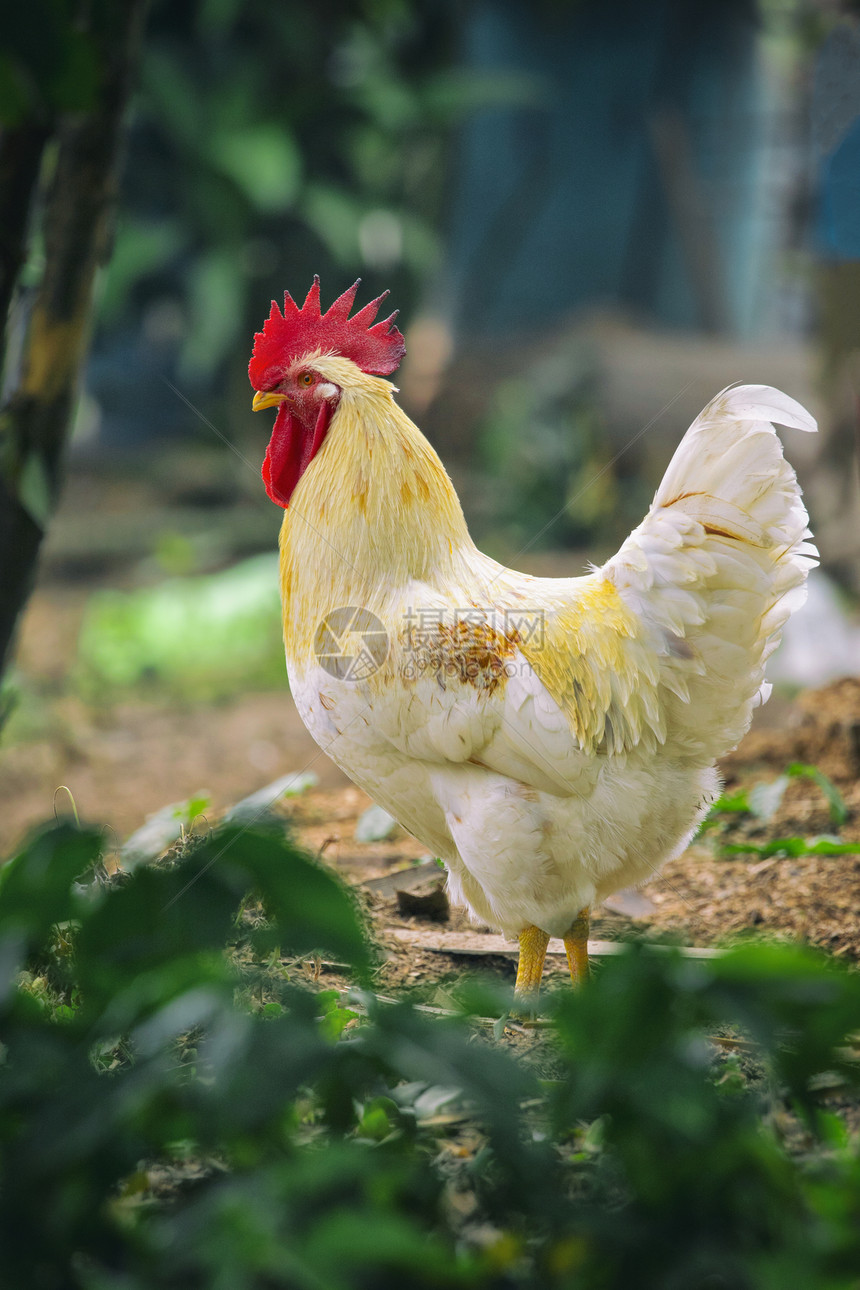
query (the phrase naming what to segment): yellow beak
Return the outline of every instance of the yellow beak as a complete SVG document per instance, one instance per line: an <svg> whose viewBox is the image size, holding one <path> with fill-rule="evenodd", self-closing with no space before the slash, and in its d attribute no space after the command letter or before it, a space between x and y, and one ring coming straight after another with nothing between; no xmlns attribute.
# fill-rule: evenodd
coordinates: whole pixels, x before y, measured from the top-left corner
<svg viewBox="0 0 860 1290"><path fill-rule="evenodd" d="M288 396L274 392L265 392L259 391L255 393L252 404L252 410L255 412L281 403Z"/></svg>

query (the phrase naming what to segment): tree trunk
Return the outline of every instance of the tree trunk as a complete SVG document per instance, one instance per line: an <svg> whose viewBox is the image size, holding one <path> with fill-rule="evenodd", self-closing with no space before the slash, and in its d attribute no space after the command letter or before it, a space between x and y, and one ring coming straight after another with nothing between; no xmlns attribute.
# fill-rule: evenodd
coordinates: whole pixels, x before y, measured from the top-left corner
<svg viewBox="0 0 860 1290"><path fill-rule="evenodd" d="M0 674L9 660L16 624L34 584L39 548L59 492L62 459L88 345L96 269L109 258L125 112L137 61L146 0L115 0L112 4L95 6L91 36L101 71L94 104L85 111L61 116L50 133L56 146L53 174L47 187L41 223L45 249L45 270L31 310L18 369L10 381L10 395L0 413ZM22 259L26 228L42 152L50 131L34 123L9 132L0 145L0 178L11 184L0 210L0 304L7 306ZM4 313L4 350L8 356L9 313Z"/></svg>
<svg viewBox="0 0 860 1290"><path fill-rule="evenodd" d="M25 257L27 228L35 190L38 180L43 150L50 133L46 125L39 123L28 123L5 131L0 136L0 319L7 319L17 278Z"/></svg>

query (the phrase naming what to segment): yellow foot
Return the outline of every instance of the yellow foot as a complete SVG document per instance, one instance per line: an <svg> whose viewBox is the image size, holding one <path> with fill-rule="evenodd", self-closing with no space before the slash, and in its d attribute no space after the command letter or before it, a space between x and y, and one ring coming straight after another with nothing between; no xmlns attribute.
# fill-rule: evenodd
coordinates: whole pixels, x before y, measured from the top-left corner
<svg viewBox="0 0 860 1290"><path fill-rule="evenodd" d="M581 910L567 934L563 937L572 982L575 986L583 983L589 979L588 941L590 914L589 907Z"/></svg>
<svg viewBox="0 0 860 1290"><path fill-rule="evenodd" d="M538 996L549 938L549 934L530 924L518 936L520 948L515 993L517 1000L522 1004L525 1011L518 1014L528 1016L532 1012Z"/></svg>

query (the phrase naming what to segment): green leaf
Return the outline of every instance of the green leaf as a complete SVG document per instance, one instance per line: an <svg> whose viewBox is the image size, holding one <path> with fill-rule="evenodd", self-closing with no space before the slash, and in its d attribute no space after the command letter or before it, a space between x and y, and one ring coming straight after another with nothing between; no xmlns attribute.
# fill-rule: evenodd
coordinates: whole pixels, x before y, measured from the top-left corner
<svg viewBox="0 0 860 1290"><path fill-rule="evenodd" d="M848 817L848 810L839 791L829 778L815 766L792 762L785 772L772 782L757 784L749 789L741 789L731 794L719 797L713 804L698 832L703 832L719 823L719 816L726 814L750 814L767 823L771 821L778 811L791 778L805 777L815 782L827 798L831 820L837 826L843 825Z"/></svg>
<svg viewBox="0 0 860 1290"><path fill-rule="evenodd" d="M213 249L197 258L189 269L189 301L191 313L187 339L182 351L180 373L185 378L210 375L220 364L238 335L241 321L241 303L243 294L241 262L235 246L227 246L220 250Z"/></svg>
<svg viewBox="0 0 860 1290"><path fill-rule="evenodd" d="M190 828L198 816L210 809L212 802L211 797L205 793L201 793L183 802L178 803L172 808L174 818L181 822L184 826Z"/></svg>
<svg viewBox="0 0 860 1290"><path fill-rule="evenodd" d="M342 190L331 184L316 181L307 185L303 193L301 211L306 222L321 240L336 263L345 267L354 263L359 254L358 229L364 211L362 206L350 192Z"/></svg>
<svg viewBox="0 0 860 1290"><path fill-rule="evenodd" d="M261 930L255 935L259 948L280 944L299 956L319 949L329 952L339 961L351 964L362 974L370 968L370 953L352 895L335 874L314 861L282 837L240 826L228 826L215 832L194 851L194 863L202 868L242 872L259 893L274 924L270 930Z"/></svg>
<svg viewBox="0 0 860 1290"><path fill-rule="evenodd" d="M346 1255L351 1267L364 1275L352 1280L352 1285L395 1284L390 1277L397 1272L399 1285L441 1287L461 1283L440 1246L412 1219L392 1211L376 1210L369 1212L345 1206L319 1218L307 1240L308 1256L327 1278L319 1284L349 1286L338 1274Z"/></svg>
<svg viewBox="0 0 860 1290"><path fill-rule="evenodd" d="M838 839L825 837L806 839L796 836L773 839L763 845L749 842L737 844L723 844L720 849L724 855L752 854L764 857L779 855L794 857L809 855L829 855L860 854L860 843L844 842Z"/></svg>
<svg viewBox="0 0 860 1290"><path fill-rule="evenodd" d="M198 90L179 59L165 44L157 45L153 42L148 44L141 65L141 78L144 90L151 105L155 106L162 119L170 123L170 142L176 148L195 156L203 150L202 142L205 137L205 120L201 112L190 107L198 102Z"/></svg>
<svg viewBox="0 0 860 1290"><path fill-rule="evenodd" d="M165 219L159 221L129 218L120 221L113 253L106 273L99 304L99 313L102 321L109 322L117 317L132 290L139 281L164 269L183 248L184 235L178 222Z"/></svg>
<svg viewBox="0 0 860 1290"><path fill-rule="evenodd" d="M371 1139L377 1141L381 1141L389 1135L398 1123L398 1105L389 1097L378 1097L369 1102L363 1109L361 1117L356 1130L357 1136Z"/></svg>
<svg viewBox="0 0 860 1290"><path fill-rule="evenodd" d="M729 794L720 795L713 803L700 828L700 832L719 823L719 817L724 814L738 814L749 813L751 809L748 790L741 789Z"/></svg>
<svg viewBox="0 0 860 1290"><path fill-rule="evenodd" d="M234 975L221 954L233 927L236 908L250 883L236 883L237 874L217 873L199 861L197 851L185 864L169 870L140 867L124 885L112 886L98 907L82 922L76 945L79 979L85 1008L90 1016L108 1009L112 1029L119 1034L159 1007L203 984L230 988Z"/></svg>
<svg viewBox="0 0 860 1290"><path fill-rule="evenodd" d="M103 837L99 830L88 828L81 829L70 823L65 822L43 827L30 837L21 851L0 868L0 931L23 932L33 945L47 935L53 924L72 920L79 914L81 895L73 890L74 882L97 863L102 851Z"/></svg>
<svg viewBox="0 0 860 1290"><path fill-rule="evenodd" d="M212 141L211 153L213 164L234 180L253 204L261 211L268 214L278 214L289 208L298 194L301 183L301 156L295 141L284 125L273 121L231 130L215 137Z"/></svg>
<svg viewBox="0 0 860 1290"><path fill-rule="evenodd" d="M790 777L801 777L808 778L815 782L824 794L828 802L831 820L837 826L844 824L848 817L848 809L839 791L830 779L815 766L798 763L792 763L787 769L786 774Z"/></svg>

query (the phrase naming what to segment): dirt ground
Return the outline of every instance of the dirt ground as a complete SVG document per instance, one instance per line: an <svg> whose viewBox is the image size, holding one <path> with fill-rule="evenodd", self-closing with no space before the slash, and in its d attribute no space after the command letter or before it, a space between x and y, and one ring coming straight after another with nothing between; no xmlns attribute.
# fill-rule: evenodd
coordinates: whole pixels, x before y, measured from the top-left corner
<svg viewBox="0 0 860 1290"><path fill-rule="evenodd" d="M81 608L80 595L37 594L28 611L20 655L21 670L42 691L41 707L25 740L0 748L0 854L8 854L29 826L52 816L57 786L68 785L81 817L107 823L120 841L162 807L206 790L213 801L204 828L235 802L288 772L311 770L319 777L318 786L280 806L305 844L360 888L389 956L379 987L401 987L433 981L443 986L468 964L508 979L514 972L516 946L503 946L470 923L461 910L450 910L438 891L443 875L432 867L422 845L398 829L383 841L363 844L355 839L356 823L371 803L315 746L298 719L287 691L246 695L215 706L181 708L138 701L117 706L87 706L67 692L64 680ZM860 960L860 855L722 856L720 843L748 840L759 847L773 838L835 834L822 789L806 777L791 780L778 811L766 824L750 816L730 817L662 870L641 893L625 893L593 913L593 941L672 935L688 946L707 947L751 934L802 939L851 960ZM721 763L728 791L772 781L793 762L814 765L833 781L849 811L837 833L842 840L860 844L860 679L849 678L821 690L770 703L741 746ZM547 975L565 975L564 957L551 952ZM68 796L60 793L56 810L69 812Z"/></svg>

